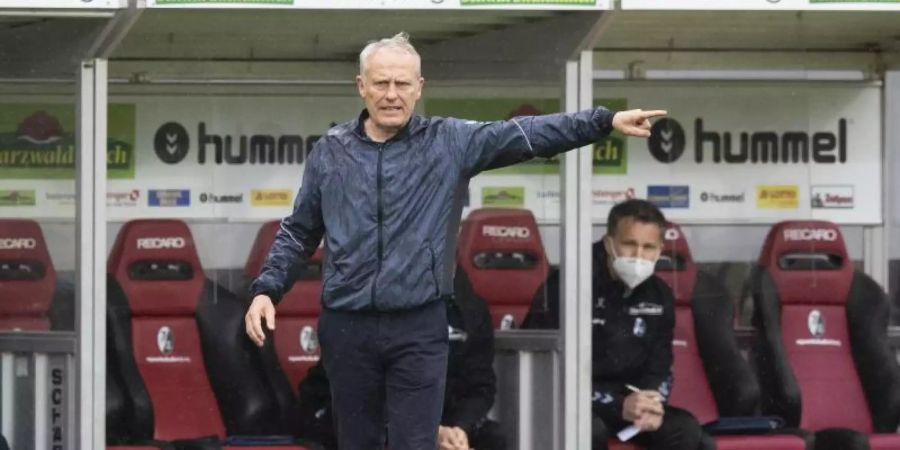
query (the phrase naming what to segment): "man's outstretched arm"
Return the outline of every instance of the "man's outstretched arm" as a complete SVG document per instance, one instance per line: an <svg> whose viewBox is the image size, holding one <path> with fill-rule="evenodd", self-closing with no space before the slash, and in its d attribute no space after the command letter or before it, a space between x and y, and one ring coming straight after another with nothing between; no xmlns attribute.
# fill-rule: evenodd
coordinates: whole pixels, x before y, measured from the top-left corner
<svg viewBox="0 0 900 450"><path fill-rule="evenodd" d="M665 111L651 111L635 110L612 112L602 107L573 113L561 113L537 116L524 116L502 121L486 122L451 120L457 145L461 150L462 168L467 176L471 177L482 171L511 165L537 157L549 157L596 142L616 130L628 136L645 137L650 136L650 118L666 115Z"/></svg>

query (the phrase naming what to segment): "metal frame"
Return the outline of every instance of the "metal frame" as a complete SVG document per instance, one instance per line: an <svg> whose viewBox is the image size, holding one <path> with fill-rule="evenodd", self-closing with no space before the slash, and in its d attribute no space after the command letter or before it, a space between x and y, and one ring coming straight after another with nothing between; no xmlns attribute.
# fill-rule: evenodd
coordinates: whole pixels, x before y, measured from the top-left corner
<svg viewBox="0 0 900 450"><path fill-rule="evenodd" d="M8 443L13 449L16 444L14 436L15 424L15 414L6 413L14 411L15 405L14 393L15 391L15 376L14 365L15 355L11 352L4 352L0 353L0 432L8 439Z"/></svg>
<svg viewBox="0 0 900 450"><path fill-rule="evenodd" d="M14 409L16 416L14 420L16 424L11 434L11 446L16 444L15 448L36 449L34 440L36 436L38 423L37 387L41 380L35 378L35 361L41 355L33 355L13 354L14 388L13 393Z"/></svg>
<svg viewBox="0 0 900 450"><path fill-rule="evenodd" d="M562 263L561 308L562 314L560 327L563 339L562 379L563 405L560 415L560 448L567 449L591 448L591 408L592 352L591 299L592 203L591 191L592 171L592 159L589 147L567 153L563 159L562 181ZM576 60L567 62L565 76L565 111L570 112L593 108L593 51L583 49Z"/></svg>
<svg viewBox="0 0 900 450"><path fill-rule="evenodd" d="M592 71L592 75L595 80L646 80L657 81L661 80L672 81L851 81L858 82L870 80L864 70L784 70L780 69L764 70L748 70L744 69L732 70L723 70L701 69L692 70L670 69L649 69L641 71L635 70L631 71L611 69L597 69Z"/></svg>
<svg viewBox="0 0 900 450"><path fill-rule="evenodd" d="M79 102L77 112L76 193L77 198L76 221L76 256L77 260L76 331L79 341L76 356L77 402L76 427L77 433L77 449L105 449L106 341L106 194L107 171L106 164L107 119L107 62L103 58L81 62L78 78Z"/></svg>
<svg viewBox="0 0 900 450"><path fill-rule="evenodd" d="M77 430L76 448L103 450L106 446L106 309L107 213L106 208L107 174L106 155L108 96L108 58L136 22L143 10L138 0L129 0L127 9L117 11L92 44L77 74L78 88L76 186L77 207L76 212L76 258L78 262L77 272L76 321L77 351L75 355L77 371L66 382L76 387L70 397L78 408L68 425Z"/></svg>
<svg viewBox="0 0 900 450"><path fill-rule="evenodd" d="M560 413L558 426L562 431L558 449L578 449L577 423L578 409L578 335L576 326L578 319L577 310L572 299L578 299L577 278L577 234L577 206L578 202L577 189L578 164L577 156L570 152L563 157L561 175L561 216L562 220L561 233L561 278L560 309L561 313L560 328L563 348L562 369L562 395L563 403ZM575 112L578 108L578 71L579 61L566 62L564 102L566 112Z"/></svg>
<svg viewBox="0 0 900 450"><path fill-rule="evenodd" d="M577 206L578 218L578 274L577 321L578 345L577 353L578 369L577 381L578 385L578 449L591 448L591 436L592 410L591 406L592 388L592 264L592 172L592 144L581 149L575 154L578 159ZM579 110L593 109L594 105L592 70L593 66L593 50L583 50L580 55L579 80Z"/></svg>
<svg viewBox="0 0 900 450"><path fill-rule="evenodd" d="M87 58L101 58L108 59L111 54L128 33L133 26L137 21L144 9L137 7L137 0L130 0L128 8L123 10L117 11L95 40L87 54Z"/></svg>
<svg viewBox="0 0 900 450"><path fill-rule="evenodd" d="M883 252L883 262L884 278L882 286L889 292L897 291L897 286L890 286L891 282L889 265L891 259L900 258L900 253L894 252L895 240L891 238L896 235L900 224L895 218L896 209L894 205L900 200L900 193L896 190L899 185L896 176L890 176L893 170L900 162L898 154L900 150L900 129L889 124L896 124L900 118L900 105L897 100L900 99L900 71L894 70L884 72L882 128L883 132L883 165L882 208L884 223L882 230L881 242L872 242L873 245L880 244L880 248Z"/></svg>
<svg viewBox="0 0 900 450"><path fill-rule="evenodd" d="M114 12L109 10L87 10L89 9L79 10L25 9L0 9L0 16L7 17L32 17L47 18L51 17L64 18L108 18L114 16Z"/></svg>
<svg viewBox="0 0 900 450"><path fill-rule="evenodd" d="M49 399L47 386L48 374L48 358L46 354L35 354L33 361L34 393L34 403L35 407L34 416L34 435L33 440L35 449L50 448L48 444L48 433L51 429L48 425L48 412L49 410L46 399Z"/></svg>
<svg viewBox="0 0 900 450"><path fill-rule="evenodd" d="M30 332L26 333L5 331L7 332L0 332L0 352L4 353L13 353L17 352L24 353L28 352L41 353L61 353L74 354L76 347L76 338L74 332Z"/></svg>
<svg viewBox="0 0 900 450"><path fill-rule="evenodd" d="M495 350L505 350L527 352L559 352L562 348L557 331L552 330L522 329L515 330L495 330L494 341Z"/></svg>

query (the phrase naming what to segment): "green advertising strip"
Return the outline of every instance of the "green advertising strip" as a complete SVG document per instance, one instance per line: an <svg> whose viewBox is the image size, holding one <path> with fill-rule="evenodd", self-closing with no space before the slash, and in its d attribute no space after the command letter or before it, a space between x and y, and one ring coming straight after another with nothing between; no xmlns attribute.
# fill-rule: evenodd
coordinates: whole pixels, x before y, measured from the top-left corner
<svg viewBox="0 0 900 450"><path fill-rule="evenodd" d="M425 109L427 114L431 116L456 117L469 120L486 121L502 120L524 115L536 115L560 112L560 102L555 99L515 98L478 99L464 98L462 99L430 99L426 101ZM593 150L593 173L601 175L610 174L627 174L627 140L616 131L610 136L596 143ZM537 158L514 165L489 171L491 175L514 174L532 174L554 175L559 174L559 156L551 158ZM603 106L615 111L627 110L627 99L619 98L617 99L595 99L596 106Z"/></svg>
<svg viewBox="0 0 900 450"><path fill-rule="evenodd" d="M628 161L627 140L620 132L614 131L611 135L603 139L595 144L593 149L592 162L593 173L600 175L623 175L627 174ZM615 99L595 99L595 106L602 106L612 111L623 111L628 109L627 99L621 98Z"/></svg>
<svg viewBox="0 0 900 450"><path fill-rule="evenodd" d="M482 206L487 207L491 206L498 207L524 207L525 187L482 187Z"/></svg>
<svg viewBox="0 0 900 450"><path fill-rule="evenodd" d="M547 5L587 5L596 6L596 0L461 0L461 6L474 5L482 5L509 4L516 5L514 4L532 5L536 4Z"/></svg>
<svg viewBox="0 0 900 450"><path fill-rule="evenodd" d="M75 179L76 122L74 105L60 104L0 104L0 178L13 179ZM111 104L108 108L108 126L107 149L108 179L133 179L135 174L135 106L131 104Z"/></svg>
<svg viewBox="0 0 900 450"><path fill-rule="evenodd" d="M36 206L36 191L32 189L25 189L23 190L0 190L0 207L15 206Z"/></svg>
<svg viewBox="0 0 900 450"><path fill-rule="evenodd" d="M206 4L210 3L223 4L263 4L286 5L293 5L295 0L156 0L156 4L164 5L165 4Z"/></svg>

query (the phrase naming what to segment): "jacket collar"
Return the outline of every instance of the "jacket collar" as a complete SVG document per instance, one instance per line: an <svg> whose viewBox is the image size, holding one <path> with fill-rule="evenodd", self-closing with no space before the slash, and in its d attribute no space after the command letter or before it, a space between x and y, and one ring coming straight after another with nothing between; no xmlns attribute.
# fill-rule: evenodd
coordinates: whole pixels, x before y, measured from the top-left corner
<svg viewBox="0 0 900 450"><path fill-rule="evenodd" d="M418 131L425 126L423 118L419 115L413 114L405 126L394 136L386 141L387 142L399 141L404 139ZM364 124L369 115L368 109L363 109L356 119L352 122L352 128L357 137L363 140L371 141L365 131Z"/></svg>

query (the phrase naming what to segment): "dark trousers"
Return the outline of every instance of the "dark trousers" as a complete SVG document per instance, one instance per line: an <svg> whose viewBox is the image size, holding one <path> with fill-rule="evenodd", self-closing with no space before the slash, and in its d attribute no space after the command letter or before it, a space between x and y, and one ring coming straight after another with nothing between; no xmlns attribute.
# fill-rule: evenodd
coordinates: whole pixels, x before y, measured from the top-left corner
<svg viewBox="0 0 900 450"><path fill-rule="evenodd" d="M682 409L666 405L662 425L654 432L641 432L629 441L637 444L649 450L697 450L700 446L702 430L698 422L691 413ZM593 448L604 450L608 448L608 439L616 439L616 433L631 424L619 418L602 418L595 416L592 423Z"/></svg>
<svg viewBox="0 0 900 450"><path fill-rule="evenodd" d="M319 334L323 364L330 383L337 441L340 450L385 450L385 427L391 450L419 450L436 448L436 438L443 405L449 342L445 302L437 301L412 310L389 312L346 312L323 310L319 323Z"/></svg>

